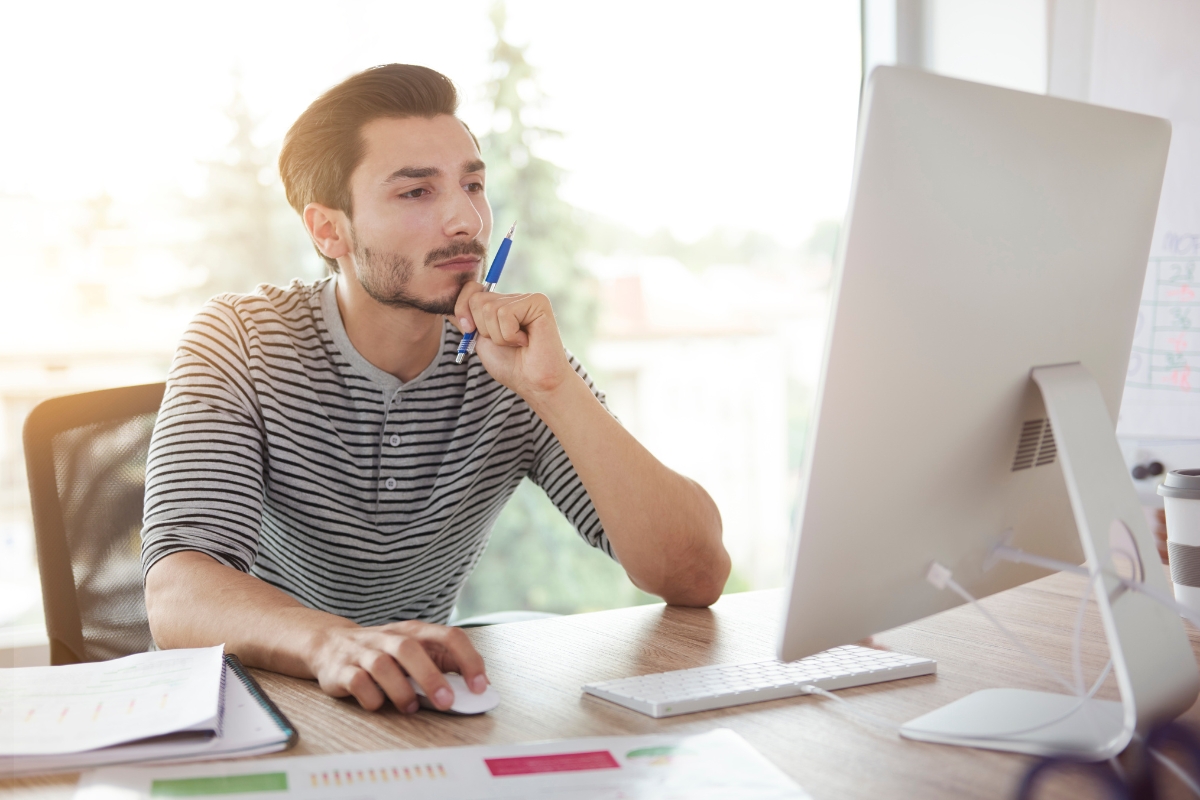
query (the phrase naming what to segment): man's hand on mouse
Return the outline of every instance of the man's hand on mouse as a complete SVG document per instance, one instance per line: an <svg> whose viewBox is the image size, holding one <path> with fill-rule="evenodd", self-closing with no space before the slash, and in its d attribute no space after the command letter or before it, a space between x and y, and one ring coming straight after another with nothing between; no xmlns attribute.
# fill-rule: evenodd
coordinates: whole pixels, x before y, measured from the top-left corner
<svg viewBox="0 0 1200 800"><path fill-rule="evenodd" d="M507 294L484 291L482 284L474 282L465 285L458 296L453 323L464 333L476 331L476 354L492 377L528 401L540 395L548 395L575 374L568 362L549 298L542 294Z"/></svg>
<svg viewBox="0 0 1200 800"><path fill-rule="evenodd" d="M406 621L373 627L332 627L321 631L310 652L309 667L324 692L335 697L353 696L366 710L377 710L389 699L402 713L415 713L420 703L406 676L414 678L439 710L449 709L454 700L453 692L443 676L443 672L459 672L473 693L483 693L488 684L483 661L462 629L415 621Z"/></svg>

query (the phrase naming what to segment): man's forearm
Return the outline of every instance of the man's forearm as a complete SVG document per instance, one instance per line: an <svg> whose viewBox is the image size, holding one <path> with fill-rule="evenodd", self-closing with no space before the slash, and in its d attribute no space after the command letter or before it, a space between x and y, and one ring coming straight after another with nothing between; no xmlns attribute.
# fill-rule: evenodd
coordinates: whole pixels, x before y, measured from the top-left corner
<svg viewBox="0 0 1200 800"><path fill-rule="evenodd" d="M322 633L334 627L358 627L347 619L305 607L292 597L254 577L223 565L199 552L186 551L165 556L151 568L146 582L146 603L151 630L157 644L163 648L196 647L225 643L228 652L236 653L245 664L304 678L314 678L310 655L317 649Z"/></svg>
<svg viewBox="0 0 1200 800"><path fill-rule="evenodd" d="M722 544L720 515L713 501L698 484L665 467L605 411L581 378L574 374L550 394L526 399L559 440L593 502L613 549L635 584L678 605L709 605L719 597L730 570L729 558Z"/></svg>
<svg viewBox="0 0 1200 800"><path fill-rule="evenodd" d="M336 697L353 695L365 709L376 710L389 700L403 713L414 713L419 709L412 681L416 681L439 710L451 707L455 697L443 673L451 670L461 674L471 692L482 693L488 686L483 661L461 629L410 620L365 628L341 617L305 607L291 597L260 580L223 565L199 552L178 552L161 559L148 571L146 597L150 624L156 643L165 648L210 646L224 643L228 652L236 653L245 664L299 677L316 679L326 693Z"/></svg>

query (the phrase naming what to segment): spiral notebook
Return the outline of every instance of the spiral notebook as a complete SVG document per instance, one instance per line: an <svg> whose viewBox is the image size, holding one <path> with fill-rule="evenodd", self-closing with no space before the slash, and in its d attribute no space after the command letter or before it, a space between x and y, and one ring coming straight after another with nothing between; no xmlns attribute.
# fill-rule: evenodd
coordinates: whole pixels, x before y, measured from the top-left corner
<svg viewBox="0 0 1200 800"><path fill-rule="evenodd" d="M146 762L165 763L185 762L259 755L287 749L297 741L299 735L286 717L270 699L244 667L235 655L227 654L223 656L224 671L217 723L197 726L167 734L94 749L72 752L0 756L5 773L11 776L70 771L109 765Z"/></svg>

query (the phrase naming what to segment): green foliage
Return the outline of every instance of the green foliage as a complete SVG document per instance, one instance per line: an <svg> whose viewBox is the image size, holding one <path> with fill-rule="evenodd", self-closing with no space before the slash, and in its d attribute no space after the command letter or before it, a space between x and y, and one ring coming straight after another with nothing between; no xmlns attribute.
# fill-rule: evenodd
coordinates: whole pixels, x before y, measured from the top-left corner
<svg viewBox="0 0 1200 800"><path fill-rule="evenodd" d="M799 470L802 466L807 445L809 428L813 402L813 389L790 375L787 385L788 453L788 470Z"/></svg>
<svg viewBox="0 0 1200 800"><path fill-rule="evenodd" d="M287 203L276 173L276 149L256 144L254 140L256 122L240 91L235 91L235 95L225 114L234 125L234 133L222 158L207 163L207 178L203 195L185 203L187 215L199 225L199 240L188 247L186 256L190 266L203 268L206 275L204 282L185 291L186 296L197 302L222 292L248 292L261 282L285 286L296 276L310 281L321 275L323 270L295 212Z"/></svg>
<svg viewBox="0 0 1200 800"><path fill-rule="evenodd" d="M488 196L493 208L495 243L515 221L518 227L513 249L504 273L503 292L542 292L550 298L565 344L574 352L583 353L594 329L596 306L592 279L583 268L579 258L583 231L575 210L558 196L563 169L536 154L539 142L562 135L556 131L530 123L528 117L541 99L534 68L526 60L524 47L515 46L504 38L506 12L502 2L492 7L491 16L497 39L492 51L493 79L487 86L487 96L493 108L492 128L479 142L487 165Z"/></svg>
<svg viewBox="0 0 1200 800"><path fill-rule="evenodd" d="M524 50L504 39L505 8L497 3L491 15L497 38L492 55L495 78L488 86L495 128L481 138L481 148L488 166L488 195L494 211L497 241L515 220L518 230L500 289L507 292L526 291L543 292L551 299L564 341L573 352L582 353L593 333L596 311L594 286L579 262L584 235L576 211L558 196L562 169L535 154L536 142L557 133L528 123L525 116L529 106L524 97L535 103L539 95L532 66L526 61ZM632 585L621 567L584 542L538 487L525 480L498 518L486 551L458 601L458 612L465 616L507 610L531 610L574 613L655 601Z"/></svg>
<svg viewBox="0 0 1200 800"><path fill-rule="evenodd" d="M841 224L833 219L818 222L807 240L798 246L786 246L766 233L753 231L745 232L718 230L692 242L682 241L668 230L662 229L647 235L639 234L623 226L594 217L586 222L587 246L591 251L608 255L629 254L671 257L693 270L700 271L709 267L722 265L787 267L814 261L827 263L833 260Z"/></svg>
<svg viewBox="0 0 1200 800"><path fill-rule="evenodd" d="M723 594L736 593L750 591L752 587L748 580L735 568L733 568L722 591Z"/></svg>
<svg viewBox="0 0 1200 800"><path fill-rule="evenodd" d="M521 485L502 513L492 532L489 545L480 565L459 598L457 609L463 617L503 610L523 609L559 613L576 613L653 602L657 600L633 586L620 566L584 541L537 486L526 480Z"/></svg>
<svg viewBox="0 0 1200 800"><path fill-rule="evenodd" d="M816 224L810 237L804 245L805 250L810 256L823 257L832 262L835 256L841 229L841 223L836 220L825 220Z"/></svg>

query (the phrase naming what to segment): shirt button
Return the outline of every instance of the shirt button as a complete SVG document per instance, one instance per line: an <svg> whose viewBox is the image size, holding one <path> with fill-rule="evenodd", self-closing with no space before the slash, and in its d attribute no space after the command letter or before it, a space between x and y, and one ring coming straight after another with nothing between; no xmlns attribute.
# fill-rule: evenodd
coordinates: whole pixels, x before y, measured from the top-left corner
<svg viewBox="0 0 1200 800"><path fill-rule="evenodd" d="M394 433L389 440L389 444L394 447L399 446L400 442L400 437Z"/></svg>
<svg viewBox="0 0 1200 800"><path fill-rule="evenodd" d="M394 490L396 486L396 479L389 477L385 482L386 489L390 490Z"/></svg>

